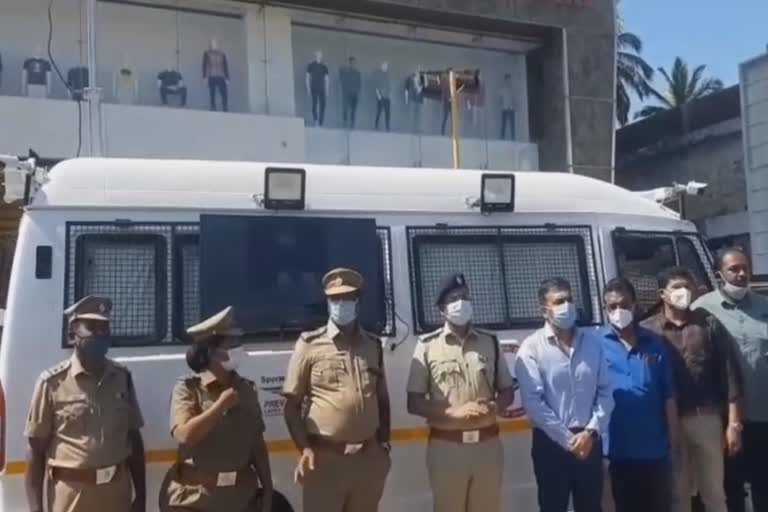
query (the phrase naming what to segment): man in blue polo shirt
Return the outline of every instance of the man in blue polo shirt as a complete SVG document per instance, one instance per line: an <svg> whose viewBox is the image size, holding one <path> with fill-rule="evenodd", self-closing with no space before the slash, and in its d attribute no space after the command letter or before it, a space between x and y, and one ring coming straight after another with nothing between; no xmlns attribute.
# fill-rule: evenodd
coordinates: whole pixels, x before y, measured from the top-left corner
<svg viewBox="0 0 768 512"><path fill-rule="evenodd" d="M617 512L669 512L671 504L670 476L670 457L676 444L678 415L673 389L673 380L668 350L663 339L649 331L636 325L636 294L631 282L618 277L607 284L604 291L604 302L610 325L603 332L603 344L615 405L610 423L609 434L604 440L604 449L609 459L612 488Z"/></svg>

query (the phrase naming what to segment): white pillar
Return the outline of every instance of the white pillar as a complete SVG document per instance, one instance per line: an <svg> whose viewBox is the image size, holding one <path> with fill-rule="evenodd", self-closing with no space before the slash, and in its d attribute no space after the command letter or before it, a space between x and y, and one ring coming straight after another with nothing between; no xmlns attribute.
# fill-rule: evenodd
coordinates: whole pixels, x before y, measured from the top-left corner
<svg viewBox="0 0 768 512"><path fill-rule="evenodd" d="M96 56L96 0L82 0L85 5L86 17L87 47L87 64L89 75L89 86L84 92L85 99L83 116L87 123L84 127L84 133L88 134L88 155L93 156L102 156L101 137L102 130L101 123L101 90L98 86L96 79L97 75Z"/></svg>

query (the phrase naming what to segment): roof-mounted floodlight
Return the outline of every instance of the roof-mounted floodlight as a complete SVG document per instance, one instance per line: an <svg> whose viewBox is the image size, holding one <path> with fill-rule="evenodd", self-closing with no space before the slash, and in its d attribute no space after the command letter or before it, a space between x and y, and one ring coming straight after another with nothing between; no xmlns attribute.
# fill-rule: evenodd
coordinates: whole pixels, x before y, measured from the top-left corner
<svg viewBox="0 0 768 512"><path fill-rule="evenodd" d="M482 213L505 212L509 212L514 211L515 201L515 174L507 174L487 173L482 175L481 182L481 200L480 205Z"/></svg>
<svg viewBox="0 0 768 512"><path fill-rule="evenodd" d="M266 209L277 210L303 210L305 206L306 182L306 170L297 168L281 168L271 167L265 169L264 206Z"/></svg>

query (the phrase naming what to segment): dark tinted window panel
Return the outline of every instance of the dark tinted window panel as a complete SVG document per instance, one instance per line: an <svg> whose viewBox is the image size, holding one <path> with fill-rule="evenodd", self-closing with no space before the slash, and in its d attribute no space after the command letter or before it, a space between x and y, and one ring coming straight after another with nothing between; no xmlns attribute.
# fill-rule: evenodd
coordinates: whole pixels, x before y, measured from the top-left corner
<svg viewBox="0 0 768 512"><path fill-rule="evenodd" d="M366 280L362 301L361 319L365 327L376 332L385 332L387 322L384 266L381 243L374 221L369 219L334 219L293 217L201 216L200 235L200 265L201 315L207 316L229 305L235 306L239 324L251 334L290 332L315 327L327 321L327 307L321 284L322 275L334 267L347 267L359 270Z"/></svg>

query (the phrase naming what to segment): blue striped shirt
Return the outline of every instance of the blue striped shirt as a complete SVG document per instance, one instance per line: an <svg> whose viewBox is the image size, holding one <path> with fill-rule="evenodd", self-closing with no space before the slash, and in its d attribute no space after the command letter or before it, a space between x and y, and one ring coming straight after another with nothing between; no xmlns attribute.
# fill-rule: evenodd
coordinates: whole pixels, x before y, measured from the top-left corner
<svg viewBox="0 0 768 512"><path fill-rule="evenodd" d="M614 404L600 333L592 328L577 328L571 351L560 346L551 327L547 324L524 341L518 353L515 369L520 388L522 402L530 422L567 450L573 435L569 429L592 429L600 434L607 433L610 417Z"/></svg>

